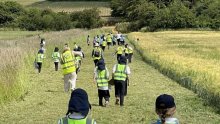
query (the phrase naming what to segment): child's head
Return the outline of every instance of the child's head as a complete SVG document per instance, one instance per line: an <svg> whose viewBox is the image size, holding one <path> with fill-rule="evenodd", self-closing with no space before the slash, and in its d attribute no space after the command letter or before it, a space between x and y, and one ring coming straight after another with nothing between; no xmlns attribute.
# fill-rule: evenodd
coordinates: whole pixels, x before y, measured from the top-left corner
<svg viewBox="0 0 220 124"><path fill-rule="evenodd" d="M172 117L174 114L176 110L176 107L173 96L165 94L163 94L157 97L155 105L156 105L156 112L159 116L161 118L162 124L165 124L165 119L169 117Z"/></svg>
<svg viewBox="0 0 220 124"><path fill-rule="evenodd" d="M55 47L54 52L58 52L59 50L59 48L57 47Z"/></svg>
<svg viewBox="0 0 220 124"><path fill-rule="evenodd" d="M85 90L79 88L74 90L73 91L71 94L70 100L69 101L68 110L66 115L68 115L74 113L74 112L82 114L83 116L87 116L89 112L89 111L91 108L91 106L88 99L88 96Z"/></svg>
<svg viewBox="0 0 220 124"><path fill-rule="evenodd" d="M128 44L125 44L126 49L128 46Z"/></svg>

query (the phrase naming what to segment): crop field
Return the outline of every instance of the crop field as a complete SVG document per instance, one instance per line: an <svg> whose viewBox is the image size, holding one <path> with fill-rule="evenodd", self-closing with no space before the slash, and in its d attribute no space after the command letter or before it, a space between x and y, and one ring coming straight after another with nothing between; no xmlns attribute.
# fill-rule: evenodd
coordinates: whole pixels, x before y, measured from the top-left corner
<svg viewBox="0 0 220 124"><path fill-rule="evenodd" d="M59 47L61 52L64 44L69 43L72 47L74 42L81 46L85 54L85 59L83 59L81 70L78 75L77 86L84 89L88 92L89 98L92 108L90 115L96 119L97 123L106 124L118 123L125 124L137 124L150 123L157 119L157 116L155 112L155 100L158 95L165 93L173 95L175 99L177 107L177 111L175 115L180 121L183 124L195 123L204 124L208 123L211 124L216 124L220 123L220 118L215 109L206 105L204 100L200 98L193 92L179 85L162 74L144 62L138 52L134 50L134 55L133 62L129 65L131 69L130 84L128 90L128 94L125 99L125 107L120 107L115 105L114 86L110 92L111 96L110 100L110 104L107 108L98 106L98 102L97 89L96 85L93 81L93 77L94 65L91 56L92 46L86 46L86 37L89 33L91 37L107 32L108 32L112 29L101 28L103 29L87 30L73 30L58 32L49 32L43 33L40 35L46 39L46 57L47 57L43 63L42 73L38 74L34 69L32 63L39 45L39 39L37 35L30 37L21 38L4 41L11 44L10 48L16 48L22 51L21 53L11 52L8 56L6 51L4 55L0 53L0 57L3 57L9 60L13 58L13 56L19 56L28 51L28 56L26 59L20 58L13 59L18 61L26 66L19 66L20 70L25 70L25 72L17 72L17 74L22 76L19 79L15 78L13 82L14 84L21 83L18 81L23 81L24 91L23 95L15 99L0 105L0 121L3 123L14 123L18 124L29 123L36 123L48 124L57 123L57 120L66 113L70 93L63 93L63 77L61 67L57 73L54 69L53 61L50 57L55 46ZM111 72L113 66L116 62L116 57L112 55L117 47L115 46L104 52L104 54L106 65L110 72ZM8 76L7 81L10 82L11 77L17 77L12 72L14 71L6 71L4 76ZM12 61L12 64L6 67L7 70L11 69L16 61ZM13 46L14 41L19 41L17 47ZM7 85L9 89L12 86ZM23 60L31 62L24 62Z"/></svg>
<svg viewBox="0 0 220 124"><path fill-rule="evenodd" d="M111 14L111 10L108 2L100 2L88 1L70 2L66 1L60 2L54 2L42 0L12 0L14 1L18 1L16 2L20 3L25 6L30 7L35 7L43 9L51 9L56 12L63 12L61 11L68 12L81 11L85 9L98 8L100 11L100 16L110 16Z"/></svg>
<svg viewBox="0 0 220 124"><path fill-rule="evenodd" d="M163 31L165 32L145 33L140 33L138 32L130 33L128 37L134 41L134 40L138 38L141 40L137 42L133 42L143 56L145 60L163 73L178 82L182 85L192 90L198 94L203 98L213 105L219 108L220 94L220 39L220 32L208 31Z"/></svg>

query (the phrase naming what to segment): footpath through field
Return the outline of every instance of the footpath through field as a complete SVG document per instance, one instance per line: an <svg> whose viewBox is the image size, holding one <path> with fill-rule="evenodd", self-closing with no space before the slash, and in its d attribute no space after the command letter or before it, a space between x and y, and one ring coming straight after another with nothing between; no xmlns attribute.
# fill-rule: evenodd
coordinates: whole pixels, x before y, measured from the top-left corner
<svg viewBox="0 0 220 124"><path fill-rule="evenodd" d="M179 119L182 124L220 124L220 116L211 108L205 105L202 99L198 98L197 95L189 90L182 87L175 82L164 76L156 70L142 61L142 57L134 51L134 56L132 64L129 65L131 69L130 84L128 91L128 95L125 99L125 106L121 107L114 105L115 100L114 97L114 90L111 91L110 105L106 108L98 106L98 99L96 86L93 82L92 75L93 77L94 65L91 56L92 46L86 46L85 38L86 40L86 32L83 38L75 41L82 47L85 54L85 59L83 60L81 72L79 74L77 82L77 87L80 87L84 89L88 92L90 102L92 105L92 110L91 114L93 118L95 118L98 124L147 124L158 118L155 112L155 100L158 95L165 93L173 95L176 101L177 109L175 116ZM50 59L51 54L48 50L46 63L51 63L44 66L41 75L33 71L30 75L31 77L30 83L32 88L28 90L27 95L19 101L13 101L5 105L0 108L0 123L13 124L55 124L60 117L64 116L66 112L70 94L64 93L63 88L63 83L61 69L59 73L54 71L53 63ZM112 67L116 62L116 58L112 56L113 52L116 47L109 50L107 48L104 54L105 61L110 72L112 71ZM100 33L98 30L97 32L93 32L93 34ZM46 44L48 47L50 44ZM73 40L74 36L72 36Z"/></svg>

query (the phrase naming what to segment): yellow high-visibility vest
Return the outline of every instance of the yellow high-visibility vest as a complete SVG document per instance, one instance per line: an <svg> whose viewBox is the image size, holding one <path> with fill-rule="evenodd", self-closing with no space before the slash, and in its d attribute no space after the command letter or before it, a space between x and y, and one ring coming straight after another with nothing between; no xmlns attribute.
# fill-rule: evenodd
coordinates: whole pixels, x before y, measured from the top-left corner
<svg viewBox="0 0 220 124"><path fill-rule="evenodd" d="M62 66L63 70L63 74L65 75L76 71L75 65L75 61L74 57L71 52L72 51L68 50L64 52L61 56L62 65L63 67Z"/></svg>
<svg viewBox="0 0 220 124"><path fill-rule="evenodd" d="M106 69L101 71L97 70L97 79L96 80L98 87L104 87L108 86L108 82L107 73Z"/></svg>
<svg viewBox="0 0 220 124"><path fill-rule="evenodd" d="M125 81L127 77L126 72L126 65L117 64L116 66L116 70L114 74L114 80L118 80L121 81L119 80Z"/></svg>
<svg viewBox="0 0 220 124"><path fill-rule="evenodd" d="M41 63L43 62L44 54L39 53L38 55L37 53L36 62Z"/></svg>
<svg viewBox="0 0 220 124"><path fill-rule="evenodd" d="M117 49L117 54L123 54L123 47L119 46Z"/></svg>

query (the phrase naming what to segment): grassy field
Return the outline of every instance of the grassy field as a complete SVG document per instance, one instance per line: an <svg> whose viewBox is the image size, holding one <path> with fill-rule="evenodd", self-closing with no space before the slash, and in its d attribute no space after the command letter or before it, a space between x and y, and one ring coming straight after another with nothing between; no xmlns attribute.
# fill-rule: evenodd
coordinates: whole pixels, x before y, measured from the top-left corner
<svg viewBox="0 0 220 124"><path fill-rule="evenodd" d="M63 11L68 12L81 11L85 9L98 8L100 11L100 15L103 16L110 16L111 14L111 10L108 2L100 2L88 1L70 2L66 1L60 2L54 2L43 0L13 0L11 1L16 1L21 4L28 7L35 7L43 9L51 9L56 12L61 12ZM8 0L4 0L6 1Z"/></svg>
<svg viewBox="0 0 220 124"><path fill-rule="evenodd" d="M220 40L219 42L220 36L220 32L208 31L164 31L166 32L144 33L137 33L139 32L129 34L129 38L135 40L133 39L139 38L140 40L136 45L140 50L147 61L166 75L177 81L182 85L194 91L210 103L215 106L217 106L219 111L220 93Z"/></svg>
<svg viewBox="0 0 220 124"><path fill-rule="evenodd" d="M33 36L41 33L42 32L34 31L0 31L0 40L11 40L20 38L21 40L21 38Z"/></svg>
<svg viewBox="0 0 220 124"><path fill-rule="evenodd" d="M94 66L91 56L92 47L86 45L86 37L89 33L92 36L103 33L107 29L97 29L95 30L86 31L80 30L71 30L63 32L53 32L42 34L42 36L46 38L46 48L47 50L46 55L47 57L43 64L43 69L41 74L37 74L35 69L30 70L28 85L29 85L26 95L17 100L12 101L9 103L5 104L0 107L0 122L3 123L17 124L30 123L50 124L57 123L57 120L65 114L67 109L67 104L69 99L70 93L64 93L63 88L62 71L55 72L53 62L50 57L53 50L54 46L58 46L62 49L63 44L67 42L72 46L74 41L84 49L85 57L82 64L82 68L77 81L77 87L80 87L84 89L88 92L90 102L92 105L92 110L90 114L96 119L97 123L104 124L120 123L123 124L143 124L149 123L158 118L154 111L155 98L162 93L167 93L172 95L175 97L177 108L177 113L174 115L179 118L179 119L182 124L189 124L193 123L204 124L216 124L220 123L220 117L213 108L210 107L205 104L205 100L200 99L198 96L191 91L182 87L175 82L164 76L152 67L143 62L142 57L135 50L133 63L129 65L132 72L130 79L130 85L128 91L128 95L125 99L125 106L121 107L114 105L114 87L111 91L110 106L104 108L98 106L98 100L96 84L94 84L92 79ZM104 54L106 63L109 70L111 71L113 66L116 62L116 58L111 55L116 47L106 50ZM31 37L23 40L25 41L30 41L30 39L34 39L37 37ZM34 51L36 51L38 44L31 44L35 46Z"/></svg>

